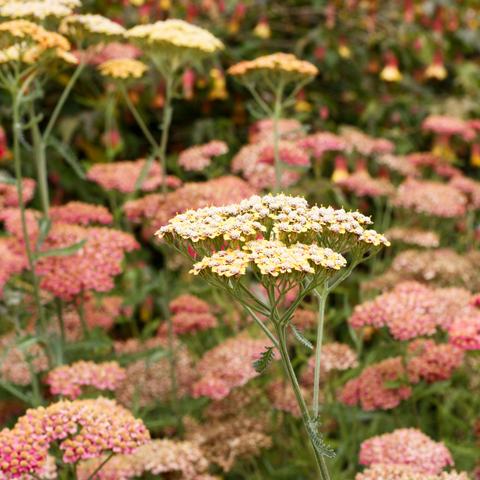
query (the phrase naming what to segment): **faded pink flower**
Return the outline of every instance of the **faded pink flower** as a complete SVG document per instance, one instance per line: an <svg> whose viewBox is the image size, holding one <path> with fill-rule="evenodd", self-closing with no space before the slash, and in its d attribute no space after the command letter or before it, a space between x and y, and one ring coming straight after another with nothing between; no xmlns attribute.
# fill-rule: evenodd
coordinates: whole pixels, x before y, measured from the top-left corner
<svg viewBox="0 0 480 480"><path fill-rule="evenodd" d="M28 259L23 248L15 238L8 238L2 237L0 240L0 257L1 261L0 272L0 297L1 299L3 287L12 275L19 274L25 269L29 267Z"/></svg>
<svg viewBox="0 0 480 480"><path fill-rule="evenodd" d="M6 183L0 183L0 209L4 207L19 207L19 202L18 191L16 185L10 185ZM22 195L24 204L28 203L33 197L35 193L36 184L35 180L28 178L23 178L21 182L22 188Z"/></svg>
<svg viewBox="0 0 480 480"><path fill-rule="evenodd" d="M146 159L140 159L135 161L121 161L105 164L96 164L87 172L87 178L103 187L106 190L118 190L124 194L134 193L136 185L145 167ZM163 177L160 164L155 160L151 165L143 182L139 189L150 193L163 185ZM177 177L167 174L166 181L167 186L171 188L179 188L182 183Z"/></svg>
<svg viewBox="0 0 480 480"><path fill-rule="evenodd" d="M419 472L409 465L398 465L379 463L373 463L370 468L365 469L363 473L358 473L355 478L355 480L468 480L469 478L466 472L457 473L454 469L450 472L443 472L439 475L429 475Z"/></svg>
<svg viewBox="0 0 480 480"><path fill-rule="evenodd" d="M410 466L413 470L426 475L437 475L441 473L443 468L448 465L453 467L454 463L451 454L444 444L440 442L437 443L417 429L411 428L398 429L391 433L373 437L363 442L361 445L359 457L360 464L369 466L375 464L405 465Z"/></svg>
<svg viewBox="0 0 480 480"><path fill-rule="evenodd" d="M349 175L344 178L337 181L337 185L345 187L359 197L367 196L374 197L384 197L393 196L395 192L395 187L387 179L381 178L373 178L365 171L360 171Z"/></svg>
<svg viewBox="0 0 480 480"><path fill-rule="evenodd" d="M414 245L425 248L437 248L440 244L440 236L434 231L425 231L417 228L401 227L393 227L384 234L391 241L395 241L404 243L410 245Z"/></svg>
<svg viewBox="0 0 480 480"><path fill-rule="evenodd" d="M380 138L375 139L360 131L353 128L345 128L341 136L347 144L345 151L350 151L357 150L361 155L370 156L377 154L384 154L393 152L395 148L393 143L386 139Z"/></svg>
<svg viewBox="0 0 480 480"><path fill-rule="evenodd" d="M266 141L273 141L274 135L274 124L271 118L267 118L258 121L249 127L249 143L260 143ZM296 120L292 119L280 119L278 123L278 131L282 139L287 140L294 141L305 136L305 132L302 128L302 124Z"/></svg>
<svg viewBox="0 0 480 480"><path fill-rule="evenodd" d="M384 154L376 157L376 162L386 167L391 171L396 172L404 176L409 177L418 177L421 175L419 169L413 164L408 161L407 157L398 156L391 154Z"/></svg>
<svg viewBox="0 0 480 480"><path fill-rule="evenodd" d="M431 131L440 135L450 136L455 135L461 135L466 141L474 139L476 135L468 123L459 118L448 115L431 115L422 122L423 130Z"/></svg>
<svg viewBox="0 0 480 480"><path fill-rule="evenodd" d="M471 209L476 209L480 208L480 183L472 179L459 175L454 177L450 181L450 185L452 186L464 194L467 198L468 207Z"/></svg>
<svg viewBox="0 0 480 480"><path fill-rule="evenodd" d="M49 213L52 221L70 224L77 224L86 226L90 223L98 223L108 225L113 225L113 215L103 206L90 204L77 201L73 201L63 205L50 208Z"/></svg>
<svg viewBox="0 0 480 480"><path fill-rule="evenodd" d="M480 350L480 314L463 316L461 313L458 319L452 323L449 329L449 335L450 343L465 350Z"/></svg>
<svg viewBox="0 0 480 480"><path fill-rule="evenodd" d="M82 387L87 386L91 386L99 390L115 390L121 380L126 378L125 369L120 367L117 362L106 362L97 364L92 361L84 361L82 360L74 363L70 366L65 365L51 370L48 374L46 382L50 387L50 392L54 395L61 395L67 397L73 400L82 393Z"/></svg>
<svg viewBox="0 0 480 480"><path fill-rule="evenodd" d="M363 410L370 411L377 409L389 410L396 407L400 404L402 400L406 400L411 397L412 393L411 387L406 384L401 385L395 388L389 388L383 384L387 382L397 381L405 377L405 370L400 357L387 359L365 368L358 378L350 380L346 383L340 395L340 401L349 405L353 406L359 403Z"/></svg>
<svg viewBox="0 0 480 480"><path fill-rule="evenodd" d="M319 132L301 139L297 142L297 146L310 152L316 158L321 158L325 151L344 151L347 147L347 142L342 137L329 132Z"/></svg>
<svg viewBox="0 0 480 480"><path fill-rule="evenodd" d="M222 141L215 140L206 144L194 146L181 152L178 159L178 164L186 171L200 171L202 170L211 164L211 158L215 156L219 156L228 152L228 147L226 143Z"/></svg>

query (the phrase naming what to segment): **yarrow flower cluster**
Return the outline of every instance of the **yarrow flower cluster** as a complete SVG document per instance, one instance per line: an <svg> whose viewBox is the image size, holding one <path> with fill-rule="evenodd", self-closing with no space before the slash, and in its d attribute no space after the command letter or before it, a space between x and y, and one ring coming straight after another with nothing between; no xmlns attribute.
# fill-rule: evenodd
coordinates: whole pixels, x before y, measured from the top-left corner
<svg viewBox="0 0 480 480"><path fill-rule="evenodd" d="M97 223L107 225L113 225L113 216L106 207L77 201L71 201L64 205L52 207L49 210L49 215L53 222L57 221L62 223L82 225L86 227L89 223Z"/></svg>
<svg viewBox="0 0 480 480"><path fill-rule="evenodd" d="M355 480L468 480L468 474L464 472L457 473L454 469L450 472L443 472L439 475L429 475L419 472L409 465L400 465L380 463L375 463L369 468L365 469L363 473L358 473L355 478Z"/></svg>
<svg viewBox="0 0 480 480"><path fill-rule="evenodd" d="M401 358L390 358L365 368L358 378L348 381L345 385L340 396L340 401L351 406L360 404L363 410L370 411L377 409L381 409L386 410L394 408L400 404L402 400L406 400L411 397L412 393L411 387L405 383L395 388L390 388L385 386L384 382L389 382L396 381L405 377L405 370L403 366Z"/></svg>
<svg viewBox="0 0 480 480"><path fill-rule="evenodd" d="M126 379L125 369L120 367L117 362L106 362L97 364L92 361L83 361L83 360L68 366L57 367L49 372L46 382L50 387L51 394L67 397L73 400L82 393L82 387L91 386L99 390L116 390L120 381Z"/></svg>
<svg viewBox="0 0 480 480"><path fill-rule="evenodd" d="M192 295L181 295L170 303L170 307L172 315L171 321L174 335L189 333L193 333L216 327L218 324L216 317L211 314L209 305L204 301ZM163 336L167 335L168 325L163 322L158 331L158 335Z"/></svg>
<svg viewBox="0 0 480 480"><path fill-rule="evenodd" d="M110 77L116 79L141 78L148 69L148 66L142 62L135 59L122 58L116 59L108 60L98 66L101 75L105 77Z"/></svg>
<svg viewBox="0 0 480 480"><path fill-rule="evenodd" d="M0 238L0 257L2 260L2 265L0 269L0 299L2 295L3 287L12 275L18 274L28 267L28 260L23 250L18 244L15 238Z"/></svg>
<svg viewBox="0 0 480 480"><path fill-rule="evenodd" d="M341 151L346 150L348 145L345 139L342 137L329 132L319 132L301 139L297 142L297 146L304 149L308 149L315 158L320 159L326 151Z"/></svg>
<svg viewBox="0 0 480 480"><path fill-rule="evenodd" d="M194 146L181 152L178 159L178 164L186 171L200 171L207 167L211 164L211 158L215 156L219 156L228 152L228 147L226 143L222 141L215 140L206 144Z"/></svg>
<svg viewBox="0 0 480 480"><path fill-rule="evenodd" d="M100 15L94 14L75 14L65 17L62 21L59 28L59 32L72 38L74 38L78 41L87 41L94 44L98 41L112 40L118 38L122 38L126 32L125 28L118 24Z"/></svg>
<svg viewBox="0 0 480 480"><path fill-rule="evenodd" d="M32 441L42 441L46 448L54 442L58 442L58 447L63 453L62 459L64 463L74 463L80 460L96 458L107 452L128 454L136 452L138 447L150 441L150 436L148 431L141 420L136 420L129 411L117 404L114 400L99 397L95 399L69 401L63 400L53 404L46 408L42 407L27 410L25 416L19 418L18 422L13 431L17 429L30 431ZM0 468L4 469L0 463Z"/></svg>
<svg viewBox="0 0 480 480"><path fill-rule="evenodd" d="M251 339L243 335L229 339L208 352L204 356L198 365L198 370L202 378L192 386L192 397L197 398L203 395L216 400L222 399L228 396L233 388L243 386L251 379L259 375L252 367L252 362L258 358L264 346L265 341Z"/></svg>
<svg viewBox="0 0 480 480"><path fill-rule="evenodd" d="M393 143L386 139L380 138L374 138L356 129L347 127L342 130L341 135L347 145L345 149L346 152L351 152L355 150L359 153L366 156L370 156L384 154L393 152L395 148Z"/></svg>
<svg viewBox="0 0 480 480"><path fill-rule="evenodd" d="M449 332L450 343L465 350L480 350L480 314L472 315L466 315L464 316L460 314L458 319L453 322L450 327Z"/></svg>
<svg viewBox="0 0 480 480"><path fill-rule="evenodd" d="M370 325L376 328L388 327L390 333L395 339L406 340L426 335L433 335L438 327L447 331L459 315L466 317L480 317L480 312L470 304L471 294L464 290L456 288L433 289L416 282L410 281L401 283L391 292L382 294L373 300L356 306L353 316L349 320L352 326L357 329Z"/></svg>
<svg viewBox="0 0 480 480"><path fill-rule="evenodd" d="M45 1L33 0L31 1L11 1L4 4L0 4L0 16L10 18L26 18L30 17L39 20L43 20L48 17L53 17L59 19L72 14L73 10L70 6L61 1L53 0Z"/></svg>
<svg viewBox="0 0 480 480"><path fill-rule="evenodd" d="M276 53L271 55L260 57L251 61L243 61L229 68L226 72L233 76L253 76L253 78L263 75L267 75L271 78L273 83L277 84L277 80L281 78L285 81L293 82L307 77L315 77L318 73L318 69L312 64L308 62L299 60L292 54Z"/></svg>
<svg viewBox="0 0 480 480"><path fill-rule="evenodd" d="M18 191L16 186L5 183L0 183L0 210L4 207L19 207L19 202ZM22 198L24 204L28 203L33 197L35 193L36 184L35 180L27 178L23 178L21 182L22 188Z"/></svg>
<svg viewBox="0 0 480 480"><path fill-rule="evenodd" d="M391 433L373 437L363 442L361 446L359 457L360 464L369 466L376 464L405 465L410 467L414 470L425 475L437 475L441 473L443 468L447 466L453 466L454 464L451 454L443 443L434 441L417 429L411 428L398 429Z"/></svg>
<svg viewBox="0 0 480 480"><path fill-rule="evenodd" d="M345 187L359 197L367 196L374 197L392 197L395 193L395 188L387 179L379 178L373 178L365 171L360 171L349 175L337 182L337 185Z"/></svg>
<svg viewBox="0 0 480 480"><path fill-rule="evenodd" d="M274 136L274 121L270 118L266 118L256 122L249 127L249 143L261 143L266 141L273 142ZM279 118L277 127L279 136L282 140L295 141L305 136L305 132L302 128L302 124L298 121L294 119Z"/></svg>
<svg viewBox="0 0 480 480"><path fill-rule="evenodd" d="M395 202L396 206L408 209L418 213L444 218L454 218L463 217L466 212L467 199L459 190L450 185L434 181L420 180L409 178L398 188L398 193Z"/></svg>
<svg viewBox="0 0 480 480"><path fill-rule="evenodd" d="M466 141L471 140L477 136L468 123L459 118L447 115L431 115L422 122L422 129L425 130L434 132L440 135L450 136L455 135L461 135Z"/></svg>
<svg viewBox="0 0 480 480"><path fill-rule="evenodd" d="M425 248L437 248L440 244L440 236L434 231L425 231L417 228L399 227L394 227L387 231L385 235L391 240L401 242L410 245L414 245Z"/></svg>
<svg viewBox="0 0 480 480"><path fill-rule="evenodd" d="M376 157L375 160L378 164L382 165L388 168L390 171L398 173L406 177L419 177L420 173L419 169L414 165L408 161L407 157L404 157L391 154L384 154Z"/></svg>
<svg viewBox="0 0 480 480"><path fill-rule="evenodd" d="M183 62L198 55L212 54L224 48L223 43L207 31L201 28L181 20L175 19L170 19L165 21L159 21L153 24L141 25L131 28L126 34L127 38L133 43L155 55L167 55L172 58L176 58Z"/></svg>
<svg viewBox="0 0 480 480"><path fill-rule="evenodd" d="M113 190L117 190L124 194L129 194L134 192L141 175L145 168L146 162L145 158L134 161L122 161L104 164L96 164L88 171L87 176L88 179L98 184L107 191ZM150 192L155 190L163 184L163 177L159 163L154 160L150 166L143 182L139 187L140 190ZM181 180L172 175L167 175L165 182L169 188L177 188L181 186Z"/></svg>

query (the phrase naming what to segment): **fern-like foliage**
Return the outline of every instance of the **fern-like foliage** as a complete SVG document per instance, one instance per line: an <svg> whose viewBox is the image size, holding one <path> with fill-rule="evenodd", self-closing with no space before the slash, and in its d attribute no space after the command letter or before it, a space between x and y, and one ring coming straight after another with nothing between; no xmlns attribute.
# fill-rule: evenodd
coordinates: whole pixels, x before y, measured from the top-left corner
<svg viewBox="0 0 480 480"><path fill-rule="evenodd" d="M324 443L323 435L318 430L322 424L321 425L320 419L320 415L310 418L304 416L304 418L308 434L314 447L320 454L329 458L334 458L336 455L332 448Z"/></svg>
<svg viewBox="0 0 480 480"><path fill-rule="evenodd" d="M294 335L297 340L305 346L313 350L313 346L311 342L305 338L299 329L296 325L298 325L289 320L289 324L292 329Z"/></svg>
<svg viewBox="0 0 480 480"><path fill-rule="evenodd" d="M48 141L49 145L55 149L67 162L75 172L81 179L86 179L86 173L83 167L80 163L74 151L70 147L53 136L50 136Z"/></svg>
<svg viewBox="0 0 480 480"><path fill-rule="evenodd" d="M252 363L254 369L257 373L261 373L267 369L275 356L274 348L272 345L271 347L265 346L266 350L262 352L260 358L256 360Z"/></svg>

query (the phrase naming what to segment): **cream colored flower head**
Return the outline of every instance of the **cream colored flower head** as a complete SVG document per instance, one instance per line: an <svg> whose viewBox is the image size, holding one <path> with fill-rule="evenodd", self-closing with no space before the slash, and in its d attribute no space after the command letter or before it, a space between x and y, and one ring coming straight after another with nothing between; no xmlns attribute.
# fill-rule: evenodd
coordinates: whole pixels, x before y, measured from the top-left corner
<svg viewBox="0 0 480 480"><path fill-rule="evenodd" d="M94 43L100 40L108 40L112 41L125 36L126 29L120 25L100 15L92 14L80 15L82 14L76 14L64 18L59 29L60 33L73 37L77 40L89 41Z"/></svg>
<svg viewBox="0 0 480 480"><path fill-rule="evenodd" d="M109 60L101 64L98 68L102 76L111 77L117 79L140 78L148 68L143 62L132 59L125 58L123 59L117 59Z"/></svg>
<svg viewBox="0 0 480 480"><path fill-rule="evenodd" d="M38 20L42 20L48 17L63 18L73 13L72 8L64 3L55 0L43 1L36 0L34 1L13 1L1 4L0 5L0 17L15 18L33 18Z"/></svg>
<svg viewBox="0 0 480 480"><path fill-rule="evenodd" d="M161 54L181 55L183 59L188 60L189 54L193 60L198 55L212 54L224 48L223 43L209 32L201 28L181 20L175 19L169 20L156 22L155 24L137 26L131 29L127 33L127 37L140 47L150 49L153 54Z"/></svg>

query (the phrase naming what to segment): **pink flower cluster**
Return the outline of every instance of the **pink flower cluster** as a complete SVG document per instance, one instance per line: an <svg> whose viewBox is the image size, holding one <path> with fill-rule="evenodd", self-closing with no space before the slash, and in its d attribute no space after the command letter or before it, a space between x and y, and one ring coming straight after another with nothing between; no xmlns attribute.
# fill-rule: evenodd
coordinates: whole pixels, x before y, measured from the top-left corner
<svg viewBox="0 0 480 480"><path fill-rule="evenodd" d="M411 428L398 429L391 433L373 437L363 442L360 449L359 460L360 464L370 466L376 464L405 465L410 467L414 470L425 475L436 475L442 472L442 469L448 465L453 467L454 463L451 454L444 444L440 442L437 443L417 429Z"/></svg>
<svg viewBox="0 0 480 480"><path fill-rule="evenodd" d="M384 154L376 157L376 161L377 163L386 167L390 170L398 173L404 176L409 177L418 177L421 175L419 170L414 164L410 163L406 157L398 156L391 154Z"/></svg>
<svg viewBox="0 0 480 480"><path fill-rule="evenodd" d="M260 143L266 141L273 141L274 137L274 123L269 117L258 121L249 127L249 143ZM292 119L280 119L278 123L278 131L282 139L287 140L294 141L305 136L305 132L302 129L302 124L296 120Z"/></svg>
<svg viewBox="0 0 480 480"><path fill-rule="evenodd" d="M325 380L325 375L335 370L343 371L352 368L356 368L358 365L357 356L355 351L347 345L337 342L327 343L322 346L321 367L321 380ZM314 385L315 360L315 355L309 358L309 360L306 368L301 377L302 384L309 387Z"/></svg>
<svg viewBox="0 0 480 480"><path fill-rule="evenodd" d="M264 349L265 340L254 340L249 338L244 335L239 335L227 340L206 353L198 365L198 370L202 378L192 386L192 397L197 398L203 395L213 399L217 400L227 397L233 388L243 386L251 379L259 375L252 367L252 362L259 358L261 353Z"/></svg>
<svg viewBox="0 0 480 480"><path fill-rule="evenodd" d="M57 222L71 224L77 224L86 226L90 223L98 223L108 225L113 225L113 217L109 210L103 206L90 204L77 201L73 201L61 206L51 207L49 211L50 216L53 222Z"/></svg>
<svg viewBox="0 0 480 480"><path fill-rule="evenodd" d="M126 202L123 208L128 219L135 222L150 221L156 229L165 224L179 212L191 209L197 209L206 207L210 205L218 205L234 203L238 203L245 198L248 198L256 193L245 181L233 176L226 176L205 182L187 183L182 187L173 192L168 193L166 201L162 194L151 194L140 199Z"/></svg>
<svg viewBox="0 0 480 480"><path fill-rule="evenodd" d="M12 430L5 429L0 432L0 473L6 474L8 478L17 478L24 473L43 474L42 469L47 461L47 451L52 443L59 441L59 447L63 454L63 463L75 463L80 459L84 460L98 457L109 451L127 454L135 452L139 446L151 441L149 433L141 420L136 420L129 411L118 405L115 401L100 397L96 399L74 401L61 401L53 404L46 408L29 409L24 416L19 418L17 423Z"/></svg>
<svg viewBox="0 0 480 480"><path fill-rule="evenodd" d="M417 339L410 343L408 350L410 357L408 361L408 370L409 378L412 383L417 383L423 380L430 384L438 381L442 381L450 378L454 370L460 366L464 358L464 354L463 350L454 345L448 344L437 344L432 340Z"/></svg>
<svg viewBox="0 0 480 480"><path fill-rule="evenodd" d="M365 171L360 171L349 175L344 178L337 181L337 185L345 187L357 196L362 197L364 196L377 197L393 196L395 192L395 187L391 184L389 180L382 178L373 178Z"/></svg>
<svg viewBox="0 0 480 480"><path fill-rule="evenodd" d="M231 167L233 173L240 173L248 182L253 187L257 189L267 189L275 185L276 179L275 168L273 164L274 159L273 150L273 144L270 140L262 143L248 144L242 147L232 160ZM292 142L284 140L279 142L279 154L280 162L288 165L303 166L310 165L309 156ZM281 185L285 188L297 182L301 177L299 173L288 169L283 169L281 177Z"/></svg>
<svg viewBox="0 0 480 480"><path fill-rule="evenodd" d="M122 263L125 253L140 247L132 235L124 232L102 227L83 227L75 225L61 224L54 224L43 246L43 250L59 249L71 246L87 238L87 241L81 249L71 256L60 256L41 258L36 265L36 273L41 276L41 287L57 296L66 300L71 300L76 295L87 290L109 291L114 287L113 276L122 272Z"/></svg>
<svg viewBox="0 0 480 480"><path fill-rule="evenodd" d="M467 141L473 140L476 136L475 133L468 123L459 118L447 115L431 115L422 122L423 130L431 131L440 135L449 136L456 135L460 135Z"/></svg>
<svg viewBox="0 0 480 480"><path fill-rule="evenodd" d="M463 318L472 317L480 317L480 311L471 304L472 296L467 290L456 288L448 288L434 289L414 281L407 281L399 284L390 292L382 294L373 300L356 306L353 315L349 321L356 330L366 325L370 325L376 328L387 327L394 338L401 340L407 340L426 335L433 335L438 327L446 331L459 316Z"/></svg>
<svg viewBox="0 0 480 480"><path fill-rule="evenodd" d="M345 141L347 145L346 150L348 152L355 150L361 154L367 156L372 156L372 155L389 153L393 152L395 148L393 143L386 139L382 138L375 139L358 130L351 128L346 128L342 134L342 137Z"/></svg>
<svg viewBox="0 0 480 480"><path fill-rule="evenodd" d="M450 180L450 185L457 189L459 191L463 193L467 198L468 206L473 209L477 209L480 208L480 183L472 179L466 177L462 175L457 175Z"/></svg>
<svg viewBox="0 0 480 480"><path fill-rule="evenodd" d="M449 330L449 335L450 343L465 350L480 350L480 314L463 316L460 312L459 318L452 323Z"/></svg>
<svg viewBox="0 0 480 480"><path fill-rule="evenodd" d="M402 207L413 211L422 214L446 218L463 217L466 212L467 199L458 189L450 185L434 181L422 180L417 180L410 178L399 186L395 204L398 207Z"/></svg>
<svg viewBox="0 0 480 480"><path fill-rule="evenodd" d="M464 176L461 170L453 166L436 153L430 152L416 152L409 154L406 158L408 163L412 165L418 169L418 167L422 167L431 168L438 175L442 177L451 178L458 176Z"/></svg>
<svg viewBox="0 0 480 480"><path fill-rule="evenodd" d="M4 207L19 207L19 202L18 191L16 185L11 185L4 183L0 183L0 209ZM33 197L35 193L36 184L35 180L29 178L25 178L21 180L22 190L22 195L24 204L28 203Z"/></svg>
<svg viewBox="0 0 480 480"><path fill-rule="evenodd" d="M273 408L290 414L296 417L301 417L301 412L294 392L290 385L282 381L282 379L278 379L270 384L267 389L267 396ZM308 394L307 389L301 388L304 397Z"/></svg>
<svg viewBox="0 0 480 480"><path fill-rule="evenodd" d="M178 159L178 164L186 171L200 171L202 170L211 164L211 158L215 156L219 156L228 152L228 146L224 141L215 140L206 144L194 146L181 152Z"/></svg>
<svg viewBox="0 0 480 480"><path fill-rule="evenodd" d="M374 463L371 467L356 475L355 480L468 480L470 476L465 472L457 473L454 469L450 472L443 472L439 475L428 475L419 472L409 465L398 465L379 463Z"/></svg>
<svg viewBox="0 0 480 480"><path fill-rule="evenodd" d="M172 315L172 325L174 334L178 335L188 333L194 333L216 327L218 324L216 317L212 315L208 304L199 298L192 295L182 295L170 303L170 307ZM167 324L163 322L158 331L158 335L163 336L167 335L168 331Z"/></svg>
<svg viewBox="0 0 480 480"><path fill-rule="evenodd" d="M118 363L114 361L101 363L97 364L92 361L84 361L82 360L74 363L70 366L65 365L54 369L49 372L47 377L46 382L50 386L50 390L53 395L57 394L67 397L73 400L82 393L82 387L87 386L91 386L99 390L103 390L107 389L112 391L116 389L120 381L126 378L125 369L120 367Z"/></svg>
<svg viewBox="0 0 480 480"><path fill-rule="evenodd" d="M7 208L3 209L0 209L0 221L4 222L4 227L7 232L17 238L19 243L24 244L23 236L23 231L21 219L21 213L19 208ZM30 209L25 209L25 218L28 236L31 244L35 244L38 236L38 223L36 219L38 217L42 217L42 213L38 211Z"/></svg>
<svg viewBox="0 0 480 480"><path fill-rule="evenodd" d="M440 236L434 231L425 231L417 228L399 227L393 227L384 234L391 241L396 241L411 245L414 245L425 248L437 248L440 244Z"/></svg>
<svg viewBox="0 0 480 480"><path fill-rule="evenodd" d="M145 158L134 161L121 161L105 164L96 164L88 171L87 176L88 179L98 184L106 190L117 190L124 194L129 194L134 192L138 181L145 167L146 162ZM151 192L163 185L163 177L160 164L155 160L151 165L140 188L141 191ZM165 181L168 187L173 188L179 188L182 182L176 177L168 174Z"/></svg>
<svg viewBox="0 0 480 480"><path fill-rule="evenodd" d="M392 388L385 386L384 382L391 382L398 381L405 377L405 370L400 357L387 359L365 368L358 378L350 380L346 383L340 395L340 401L351 406L360 404L363 410L370 411L377 409L381 409L385 410L395 408L400 404L402 400L406 400L411 397L412 393L411 387L406 384L400 384L399 386Z"/></svg>
<svg viewBox="0 0 480 480"><path fill-rule="evenodd" d="M28 260L24 251L18 244L17 240L13 238L2 238L0 240L0 257L1 261L0 276L0 299L2 295L3 287L10 277L13 275L21 273L25 268L28 268Z"/></svg>
<svg viewBox="0 0 480 480"><path fill-rule="evenodd" d="M136 47L130 44L116 42L112 42L106 44L100 51L96 50L89 56L88 61L95 66L99 65L109 60L120 59L134 59L142 56L143 52ZM76 50L72 53L80 60L85 52Z"/></svg>
<svg viewBox="0 0 480 480"><path fill-rule="evenodd" d="M319 159L327 151L343 151L347 149L347 143L344 138L329 132L319 132L301 139L297 142L297 146L310 152L315 158Z"/></svg>

